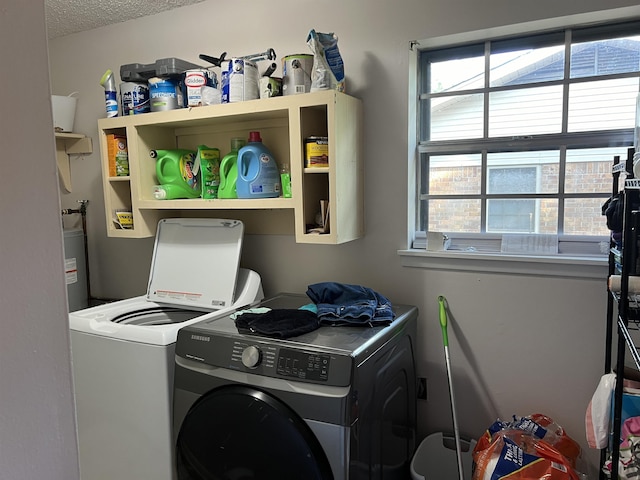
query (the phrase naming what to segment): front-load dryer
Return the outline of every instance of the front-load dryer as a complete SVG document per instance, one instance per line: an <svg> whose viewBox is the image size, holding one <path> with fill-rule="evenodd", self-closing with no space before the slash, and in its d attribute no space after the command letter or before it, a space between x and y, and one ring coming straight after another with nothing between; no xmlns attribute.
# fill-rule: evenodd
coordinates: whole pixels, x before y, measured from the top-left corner
<svg viewBox="0 0 640 480"><path fill-rule="evenodd" d="M298 480L331 479L340 480L407 479L415 444L416 420L416 386L414 356L417 307L394 305L395 319L389 326L367 327L324 326L312 332L288 339L271 338L238 331L233 318L237 313L189 325L180 331L177 339L174 387L174 432L176 436L176 467L178 480L233 479L251 480L259 479ZM309 300L305 295L280 294L256 306L287 310L307 306Z"/></svg>
<svg viewBox="0 0 640 480"><path fill-rule="evenodd" d="M172 407L174 355L178 330L186 325L222 315L236 308L248 305L263 298L260 276L254 271L238 268L243 234L243 223L233 220L207 219L166 219L160 221L155 241L148 286L146 295L72 312L69 316L76 406L81 478L85 480L127 480L140 479L173 480Z"/></svg>

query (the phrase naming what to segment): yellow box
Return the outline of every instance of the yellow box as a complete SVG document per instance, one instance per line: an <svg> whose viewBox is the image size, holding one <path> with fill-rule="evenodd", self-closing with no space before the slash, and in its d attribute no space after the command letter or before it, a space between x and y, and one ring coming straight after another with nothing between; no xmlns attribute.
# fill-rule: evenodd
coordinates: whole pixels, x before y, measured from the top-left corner
<svg viewBox="0 0 640 480"><path fill-rule="evenodd" d="M127 140L125 136L111 134L107 134L107 151L109 163L109 177L120 176L129 176L129 168L127 144Z"/></svg>

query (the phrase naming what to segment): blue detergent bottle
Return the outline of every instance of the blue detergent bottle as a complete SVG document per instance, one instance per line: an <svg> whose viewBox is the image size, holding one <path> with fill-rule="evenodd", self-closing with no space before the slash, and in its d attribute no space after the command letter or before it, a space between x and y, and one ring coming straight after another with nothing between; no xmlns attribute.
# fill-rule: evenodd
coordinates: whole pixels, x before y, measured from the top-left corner
<svg viewBox="0 0 640 480"><path fill-rule="evenodd" d="M252 131L249 135L249 139L247 144L239 150L238 154L237 167L238 173L236 185L237 198L272 198L279 197L281 189L280 175L278 165L269 151L262 142L260 132Z"/></svg>

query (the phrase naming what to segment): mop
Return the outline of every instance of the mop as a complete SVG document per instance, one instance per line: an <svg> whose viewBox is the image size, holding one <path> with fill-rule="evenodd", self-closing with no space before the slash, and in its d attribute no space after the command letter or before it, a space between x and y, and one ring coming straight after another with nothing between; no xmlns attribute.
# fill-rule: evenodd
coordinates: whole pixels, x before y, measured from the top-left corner
<svg viewBox="0 0 640 480"><path fill-rule="evenodd" d="M461 453L460 438L456 413L454 393L452 379L449 352L448 344L447 321L447 314L445 305L446 301L445 297L441 295L438 297L439 307L439 318L441 327L444 346L445 359L447 372L453 421L455 442L459 480L464 480L462 461Z"/></svg>

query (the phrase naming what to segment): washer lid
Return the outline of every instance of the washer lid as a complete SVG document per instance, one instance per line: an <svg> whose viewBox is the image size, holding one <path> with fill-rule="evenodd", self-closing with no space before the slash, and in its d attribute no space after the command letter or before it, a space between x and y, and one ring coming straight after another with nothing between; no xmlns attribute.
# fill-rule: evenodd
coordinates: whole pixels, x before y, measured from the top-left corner
<svg viewBox="0 0 640 480"><path fill-rule="evenodd" d="M177 218L160 220L156 236L147 292L147 300L166 304L187 306L191 308L209 311L229 307L233 304L241 250L244 227L243 223L237 220L211 219Z"/></svg>

